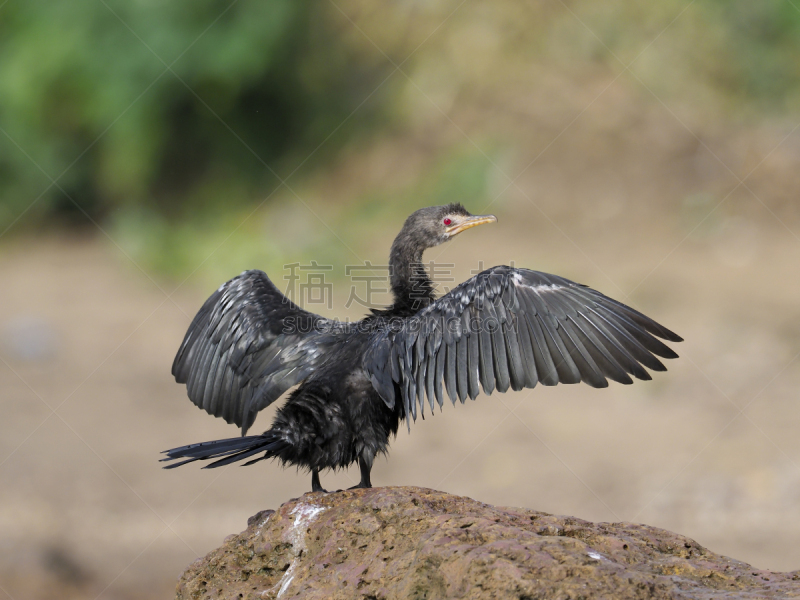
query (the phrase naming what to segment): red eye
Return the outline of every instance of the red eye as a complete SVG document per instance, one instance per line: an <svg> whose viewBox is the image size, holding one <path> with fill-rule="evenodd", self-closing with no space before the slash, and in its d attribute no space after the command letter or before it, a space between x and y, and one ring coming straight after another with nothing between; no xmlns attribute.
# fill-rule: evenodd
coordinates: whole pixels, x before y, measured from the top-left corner
<svg viewBox="0 0 800 600"><path fill-rule="evenodd" d="M446 218L443 220L443 224L447 226L449 226L452 222L450 218Z"/></svg>

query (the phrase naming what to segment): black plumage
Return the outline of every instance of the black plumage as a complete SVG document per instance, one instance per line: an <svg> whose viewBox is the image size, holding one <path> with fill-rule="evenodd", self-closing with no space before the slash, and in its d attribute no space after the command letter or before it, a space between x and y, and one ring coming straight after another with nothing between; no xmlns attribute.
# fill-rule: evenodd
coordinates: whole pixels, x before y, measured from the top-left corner
<svg viewBox="0 0 800 600"><path fill-rule="evenodd" d="M206 411L241 427L244 437L259 411L299 384L276 414L272 428L261 435L194 444L166 451L169 468L197 460L215 459L210 468L250 458L248 464L272 457L312 470L312 490L320 491L319 470L342 468L359 461L362 487L370 487L370 472L375 455L387 452L389 440L404 419L407 424L425 414L425 398L431 411L448 399L454 404L487 393L582 381L594 387L606 387L609 379L625 384L652 378L646 369L665 371L660 359L678 356L658 338L678 343L681 338L643 314L592 289L554 275L504 266L488 268L438 299L422 263L423 252L476 225L497 221L493 216L472 216L459 203L417 210L408 219L390 249L390 273L394 304L385 310L375 310L358 323L341 323L307 312L286 298L262 271L248 271L222 285L204 304L191 324L172 367L177 382L186 383L189 399Z"/></svg>

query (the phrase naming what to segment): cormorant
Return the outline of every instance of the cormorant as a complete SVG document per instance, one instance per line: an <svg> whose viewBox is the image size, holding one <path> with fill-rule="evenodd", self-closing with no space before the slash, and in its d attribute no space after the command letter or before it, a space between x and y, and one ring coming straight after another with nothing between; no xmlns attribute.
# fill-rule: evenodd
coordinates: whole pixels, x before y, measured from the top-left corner
<svg viewBox="0 0 800 600"><path fill-rule="evenodd" d="M207 412L241 427L243 437L193 444L166 451L165 461L184 459L166 469L198 460L217 459L206 467L222 466L261 454L245 464L271 458L312 470L312 491L321 491L319 470L346 467L358 460L361 476L359 487L371 487L370 474L375 455L388 451L389 440L404 418L408 424L424 413L426 396L432 412L447 396L453 404L487 393L582 381L593 387L606 387L609 379L625 384L652 378L646 369L666 371L658 357L674 359L678 355L656 338L679 342L682 338L641 313L590 288L555 275L500 265L483 271L437 299L422 263L423 252L474 226L497 221L493 215L473 216L460 203L420 209L409 216L390 250L390 278L395 303L354 323L334 322L302 309L283 295L262 270L249 270L229 281L212 294L193 319L171 369L178 383L186 383L189 399ZM272 428L260 435L245 436L257 413L298 383L274 419Z"/></svg>

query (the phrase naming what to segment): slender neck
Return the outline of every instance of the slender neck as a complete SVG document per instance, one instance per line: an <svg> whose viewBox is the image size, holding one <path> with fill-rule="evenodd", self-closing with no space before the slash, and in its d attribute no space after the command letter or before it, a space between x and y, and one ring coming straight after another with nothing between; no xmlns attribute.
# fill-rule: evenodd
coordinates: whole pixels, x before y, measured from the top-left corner
<svg viewBox="0 0 800 600"><path fill-rule="evenodd" d="M392 290L394 297L393 310L405 313L413 313L429 305L435 300L434 285L426 273L421 259L425 248L412 242L402 231L395 240L391 248L389 264Z"/></svg>

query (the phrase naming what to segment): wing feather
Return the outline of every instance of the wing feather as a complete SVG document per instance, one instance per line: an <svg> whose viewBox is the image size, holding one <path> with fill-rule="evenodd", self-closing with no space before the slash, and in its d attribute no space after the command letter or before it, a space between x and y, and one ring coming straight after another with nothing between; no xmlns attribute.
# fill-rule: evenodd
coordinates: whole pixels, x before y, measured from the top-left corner
<svg viewBox="0 0 800 600"><path fill-rule="evenodd" d="M492 327L490 331L492 340L492 350L494 361L494 369L496 380L496 387L499 392L503 393L507 391L510 385L510 378L507 353L506 352L506 343L502 325L498 320Z"/></svg>
<svg viewBox="0 0 800 600"><path fill-rule="evenodd" d="M672 350L623 314L613 312L606 306L599 304L596 307L597 311L604 315L610 320L615 320L649 352L663 358L676 358L677 354Z"/></svg>
<svg viewBox="0 0 800 600"><path fill-rule="evenodd" d="M468 395L468 337L463 333L456 343L456 381L459 400L464 403Z"/></svg>
<svg viewBox="0 0 800 600"><path fill-rule="evenodd" d="M435 403L434 381L436 366L436 352L434 349L435 341L435 337L431 336L428 340L429 342L426 347L426 376L425 380L426 388L426 393L432 414L434 413Z"/></svg>
<svg viewBox="0 0 800 600"><path fill-rule="evenodd" d="M652 370L661 372L666 371L666 367L623 327L620 323L616 323L613 319L609 319L598 312L591 306L586 314L586 318L590 319L598 328L605 331L630 353L634 360Z"/></svg>
<svg viewBox="0 0 800 600"><path fill-rule="evenodd" d="M560 335L569 355L574 361L581 375L581 380L593 387L601 388L608 386L608 382L583 343L580 335L567 319L561 323L559 330Z"/></svg>
<svg viewBox="0 0 800 600"><path fill-rule="evenodd" d="M205 410L211 414L215 413L213 405L215 401L214 394L215 385L219 370L220 359L224 353L214 352L207 358L205 369L207 374L203 388L203 396L202 405Z"/></svg>
<svg viewBox="0 0 800 600"><path fill-rule="evenodd" d="M628 373L641 380L650 380L651 377L647 371L632 355L626 348L623 342L615 338L602 322L596 322L581 311L578 315L577 320L581 327L592 335L597 340L595 345L602 345L608 353L612 355L612 360L618 364Z"/></svg>
<svg viewBox="0 0 800 600"><path fill-rule="evenodd" d="M479 336L478 331L470 330L467 339L468 348L467 357L467 369L468 391L470 399L474 400L480 392L479 375L480 364L479 345Z"/></svg>
<svg viewBox="0 0 800 600"><path fill-rule="evenodd" d="M553 357L549 351L546 337L538 314L534 314L526 317L526 322L532 343L532 347L536 361L536 365L539 375L539 380L546 386L553 386L559 383L559 374L554 361Z"/></svg>
<svg viewBox="0 0 800 600"><path fill-rule="evenodd" d="M614 343L609 343L610 348L605 345L597 336L591 323L581 318L582 314L578 313L574 317L570 317L570 321L574 328L580 333L584 340L584 345L591 354L595 361L605 375L615 381L625 384L629 384L633 383L628 375L625 366L627 363L627 358L623 356L620 361L614 357L610 349L614 349Z"/></svg>
<svg viewBox="0 0 800 600"><path fill-rule="evenodd" d="M516 318L510 319L503 324L503 334L506 346L506 355L508 362L508 367L511 387L514 391L518 391L524 388L526 379L525 376L525 368L523 364L523 354L520 346L519 333L519 326Z"/></svg>
<svg viewBox="0 0 800 600"><path fill-rule="evenodd" d="M587 287L557 276L528 270L499 266L480 273L403 322L401 327L376 331L361 366L372 376L373 385L387 404L393 405L394 397L382 392L384 385L375 386L377 372L389 376L401 391L407 419L416 419L416 403L424 412L423 395L427 396L432 411L436 400L442 407L444 391L453 403L478 396L481 387L486 394L534 387L540 382L544 385L584 382L595 387L607 387L609 379L625 384L633 383L630 374L639 379L651 379L648 369L657 371L666 370L658 358L675 358L676 353L657 338L681 342L680 337L640 312ZM391 351L377 351L381 344L390 344Z"/></svg>
<svg viewBox="0 0 800 600"><path fill-rule="evenodd" d="M481 384L485 393L490 394L495 390L495 382L492 345L492 335L487 326L483 325L480 329L479 336L479 373Z"/></svg>
<svg viewBox="0 0 800 600"><path fill-rule="evenodd" d="M518 341L521 354L521 360L523 380L522 388L527 387L531 388L535 387L538 382L539 375L529 329L526 315L522 314L518 316L516 326L517 327Z"/></svg>
<svg viewBox="0 0 800 600"><path fill-rule="evenodd" d="M452 343L442 348L446 351L446 360L444 376L445 387L452 404L455 405L458 397L456 378L456 351L455 344Z"/></svg>
<svg viewBox="0 0 800 600"><path fill-rule="evenodd" d="M424 337L419 335L417 344L415 346L415 358L417 363L416 382L416 393L419 404L420 412L424 419L425 403L425 396L426 392L425 385L427 365L427 360L424 352L421 348L421 345L424 345ZM422 343L418 341L422 339Z"/></svg>
<svg viewBox="0 0 800 600"><path fill-rule="evenodd" d="M443 395L442 384L444 376L445 364L446 347L443 342L436 354L435 365L434 388L434 393L440 409L443 407Z"/></svg>
<svg viewBox="0 0 800 600"><path fill-rule="evenodd" d="M252 423L256 414L292 386L300 382L326 359L326 350L349 331L345 325L333 323L300 308L285 297L262 271L245 272L224 284L207 299L192 321L173 362L172 372L178 382L186 384L188 396L197 406L242 428L244 433Z"/></svg>
<svg viewBox="0 0 800 600"><path fill-rule="evenodd" d="M581 380L581 373L573 358L569 353L558 331L558 320L555 327L542 314L537 315L538 322L543 332L543 337L547 346L547 350L552 359L558 374L558 381L562 383L579 383Z"/></svg>

